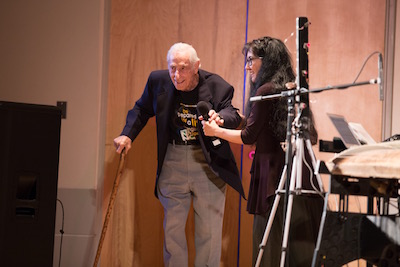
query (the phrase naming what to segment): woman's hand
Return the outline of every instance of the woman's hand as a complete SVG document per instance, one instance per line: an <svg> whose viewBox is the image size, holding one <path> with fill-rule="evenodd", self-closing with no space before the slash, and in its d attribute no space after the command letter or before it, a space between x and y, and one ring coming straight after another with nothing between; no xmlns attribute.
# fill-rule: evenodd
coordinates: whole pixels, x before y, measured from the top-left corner
<svg viewBox="0 0 400 267"><path fill-rule="evenodd" d="M215 121L219 126L223 126L224 122L223 118L221 117L219 113L218 113L214 110L211 109L208 113L208 121ZM203 116L199 116L199 120L202 122L204 121L204 117Z"/></svg>
<svg viewBox="0 0 400 267"><path fill-rule="evenodd" d="M224 122L223 118L221 117L219 113L218 113L214 110L210 110L208 116L209 114L209 121L215 121L218 126L223 126Z"/></svg>
<svg viewBox="0 0 400 267"><path fill-rule="evenodd" d="M216 120L206 121L202 120L201 122L203 126L203 131L206 136L216 136L217 132L220 128L217 124Z"/></svg>

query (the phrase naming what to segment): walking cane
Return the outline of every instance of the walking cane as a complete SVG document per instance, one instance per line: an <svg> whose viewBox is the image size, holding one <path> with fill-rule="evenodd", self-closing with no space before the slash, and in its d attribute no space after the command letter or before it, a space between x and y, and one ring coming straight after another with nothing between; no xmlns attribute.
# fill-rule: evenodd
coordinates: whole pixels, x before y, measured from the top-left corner
<svg viewBox="0 0 400 267"><path fill-rule="evenodd" d="M120 178L122 174L124 165L125 157L124 149L120 155L120 157L117 174L114 181L113 187L108 206L107 211L104 222L101 235L99 242L97 251L93 267L97 267L103 243L107 229L110 216L111 216L111 212L114 205L115 199L117 192L118 187Z"/></svg>

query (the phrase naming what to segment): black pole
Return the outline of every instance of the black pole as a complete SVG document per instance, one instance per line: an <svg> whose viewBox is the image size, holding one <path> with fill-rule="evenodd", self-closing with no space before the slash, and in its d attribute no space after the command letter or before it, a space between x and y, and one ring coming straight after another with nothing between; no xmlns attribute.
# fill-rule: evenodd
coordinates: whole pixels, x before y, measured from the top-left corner
<svg viewBox="0 0 400 267"><path fill-rule="evenodd" d="M295 114L295 95L293 94L287 98L288 107L287 122L286 145L285 161L286 171L285 195L284 201L283 216L283 221L284 223L286 220L286 214L288 203L289 193L289 189L291 178L292 168L293 164L292 159L293 150L292 139L292 124L294 120ZM282 237L284 236L284 232L285 226L283 222L283 224L282 231ZM282 252L288 249L288 245L286 248L282 247ZM285 255L289 255L286 252Z"/></svg>

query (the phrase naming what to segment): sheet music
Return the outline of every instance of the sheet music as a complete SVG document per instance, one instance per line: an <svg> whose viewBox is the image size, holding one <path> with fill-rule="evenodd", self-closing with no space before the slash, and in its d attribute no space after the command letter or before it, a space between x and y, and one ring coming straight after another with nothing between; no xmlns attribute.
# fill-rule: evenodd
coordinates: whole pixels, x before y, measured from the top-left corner
<svg viewBox="0 0 400 267"><path fill-rule="evenodd" d="M360 142L362 144L376 144L376 142L368 133L360 123L348 122L349 126L356 137Z"/></svg>
<svg viewBox="0 0 400 267"><path fill-rule="evenodd" d="M344 117L344 116L340 115L327 113L328 116L332 122L339 134L343 142L347 148L349 148L353 146L358 146L361 144L354 134L348 123Z"/></svg>

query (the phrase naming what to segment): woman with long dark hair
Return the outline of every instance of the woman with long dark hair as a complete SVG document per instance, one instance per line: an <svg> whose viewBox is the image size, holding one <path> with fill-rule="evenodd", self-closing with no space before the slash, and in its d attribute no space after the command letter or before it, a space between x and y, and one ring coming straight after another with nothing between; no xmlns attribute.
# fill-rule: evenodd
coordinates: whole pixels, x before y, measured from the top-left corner
<svg viewBox="0 0 400 267"><path fill-rule="evenodd" d="M247 207L247 211L254 215L253 230L253 267L257 258L264 233L275 197L276 192L285 164L285 153L283 146L286 138L287 126L287 98L272 98L268 100L247 103L246 118L245 126L239 130L226 129L218 126L214 121L202 122L204 133L209 136L215 136L237 144L255 145L255 152L250 172L251 176ZM286 46L281 40L270 37L262 37L245 44L242 51L246 58L246 69L250 77L250 97L263 95L278 94L286 89L286 83L295 82L295 75L293 69L291 56ZM312 211L316 224L307 222L309 213L306 202L294 200L290 233L289 260L290 266L311 266L312 255L318 231L318 227L322 208L322 199L319 199L316 216ZM274 220L263 255L261 266L279 266L282 247L283 220L284 216L283 201L281 201ZM310 124L310 139L313 144L318 140L311 113ZM308 178L311 172L304 167L303 178L306 187L310 187L311 183ZM297 231L297 227L293 222L302 227L301 231Z"/></svg>

